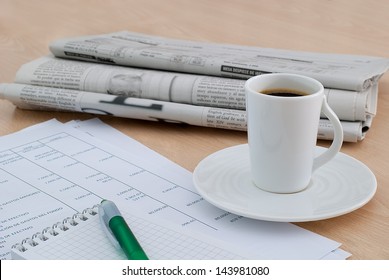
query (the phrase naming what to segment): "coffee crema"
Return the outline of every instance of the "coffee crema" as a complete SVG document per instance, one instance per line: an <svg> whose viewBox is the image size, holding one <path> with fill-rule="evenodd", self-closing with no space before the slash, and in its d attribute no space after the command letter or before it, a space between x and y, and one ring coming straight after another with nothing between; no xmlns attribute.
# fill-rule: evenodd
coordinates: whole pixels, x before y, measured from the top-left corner
<svg viewBox="0 0 389 280"><path fill-rule="evenodd" d="M269 89L261 91L259 91L259 93L268 95L272 96L283 97L299 97L303 96L308 95L306 92L300 91L295 90L286 88L277 88L275 89Z"/></svg>

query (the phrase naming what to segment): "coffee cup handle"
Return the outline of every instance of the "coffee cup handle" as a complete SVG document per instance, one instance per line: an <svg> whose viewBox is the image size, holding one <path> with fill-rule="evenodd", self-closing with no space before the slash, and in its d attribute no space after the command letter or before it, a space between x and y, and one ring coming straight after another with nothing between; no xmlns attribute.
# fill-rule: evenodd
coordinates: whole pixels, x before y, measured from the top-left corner
<svg viewBox="0 0 389 280"><path fill-rule="evenodd" d="M334 112L329 106L325 96L323 96L322 108L321 109L322 111L327 117L330 121L334 129L334 138L332 143L330 147L323 153L314 159L312 172L313 172L336 156L335 155L339 152L343 142L343 129L339 119Z"/></svg>

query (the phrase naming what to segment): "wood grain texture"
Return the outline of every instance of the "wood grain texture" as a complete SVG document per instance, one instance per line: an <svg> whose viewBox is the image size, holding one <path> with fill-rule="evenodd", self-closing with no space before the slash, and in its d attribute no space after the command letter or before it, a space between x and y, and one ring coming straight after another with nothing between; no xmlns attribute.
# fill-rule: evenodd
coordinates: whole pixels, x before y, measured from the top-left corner
<svg viewBox="0 0 389 280"><path fill-rule="evenodd" d="M176 38L308 51L343 53L389 57L389 22L387 18L389 11L389 1L381 0L370 1L360 0L276 0L272 1L258 0L142 0L82 1L0 0L0 82L12 82L18 68L24 63L48 53L48 44L57 38L112 32L126 30ZM381 79L378 113L365 140L359 143L345 143L341 151L356 158L371 168L378 180L378 190L373 200L361 209L343 216L323 221L300 223L298 225L343 243L342 248L352 253L352 259L389 259L389 144L389 73ZM202 158L222 148L247 142L247 133L199 127L182 126L108 117L101 117L104 121L186 168L192 171ZM0 136L52 118L62 121L91 118L89 114L23 111L16 108L7 101L0 100ZM318 145L329 146L327 141L319 141Z"/></svg>

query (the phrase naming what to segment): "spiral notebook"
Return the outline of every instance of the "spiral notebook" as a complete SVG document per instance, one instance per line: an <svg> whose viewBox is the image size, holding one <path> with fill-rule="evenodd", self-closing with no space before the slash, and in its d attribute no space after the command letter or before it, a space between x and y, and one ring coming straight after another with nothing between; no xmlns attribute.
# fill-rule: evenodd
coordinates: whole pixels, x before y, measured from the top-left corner
<svg viewBox="0 0 389 280"><path fill-rule="evenodd" d="M97 205L96 207L86 209L82 212L55 224L12 246L11 254L13 259L54 259L79 260L108 259L115 260L126 259L125 254L120 250L116 249L106 236L100 224ZM188 233L172 230L155 223L129 215L123 212L123 216L126 220L141 245L150 259L245 259L245 257L233 252L223 249L223 244L216 240L207 240L192 236Z"/></svg>

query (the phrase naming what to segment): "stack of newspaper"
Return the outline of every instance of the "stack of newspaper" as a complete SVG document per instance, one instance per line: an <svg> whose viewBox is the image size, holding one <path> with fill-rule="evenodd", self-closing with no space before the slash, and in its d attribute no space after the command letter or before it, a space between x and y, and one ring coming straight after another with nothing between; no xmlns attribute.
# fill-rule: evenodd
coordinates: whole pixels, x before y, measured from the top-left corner
<svg viewBox="0 0 389 280"><path fill-rule="evenodd" d="M355 142L363 139L376 113L379 78L389 69L389 60L385 58L347 55L327 54L198 42L171 39L124 31L109 34L63 39L54 42L49 46L53 55L43 57L22 66L16 75L15 84L0 84L0 97L10 100L20 108L31 109L77 111L148 120L184 123L195 125L236 130L246 130L247 126L246 120L244 87L245 79L255 75L276 72L287 72L305 75L315 78L324 84L328 102L343 123L345 141ZM319 127L318 139L333 139L333 131L330 122L322 116Z"/></svg>

